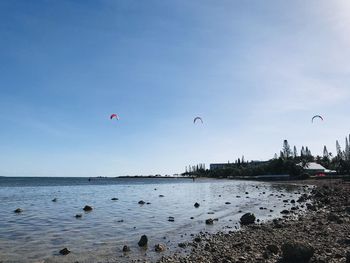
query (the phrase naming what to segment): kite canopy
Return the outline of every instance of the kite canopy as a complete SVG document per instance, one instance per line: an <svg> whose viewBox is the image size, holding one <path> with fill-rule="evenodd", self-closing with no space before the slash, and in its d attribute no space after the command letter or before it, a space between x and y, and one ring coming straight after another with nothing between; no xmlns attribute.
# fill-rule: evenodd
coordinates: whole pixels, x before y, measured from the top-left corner
<svg viewBox="0 0 350 263"><path fill-rule="evenodd" d="M201 117L195 117L193 121L193 123L197 123L195 122L200 121L202 124L203 122L203 121Z"/></svg>
<svg viewBox="0 0 350 263"><path fill-rule="evenodd" d="M316 117L317 118L318 118L322 120L323 122L323 117L319 115L316 115L312 117L312 123Z"/></svg>
<svg viewBox="0 0 350 263"><path fill-rule="evenodd" d="M110 119L116 118L115 119L119 120L119 116L116 114L111 114Z"/></svg>

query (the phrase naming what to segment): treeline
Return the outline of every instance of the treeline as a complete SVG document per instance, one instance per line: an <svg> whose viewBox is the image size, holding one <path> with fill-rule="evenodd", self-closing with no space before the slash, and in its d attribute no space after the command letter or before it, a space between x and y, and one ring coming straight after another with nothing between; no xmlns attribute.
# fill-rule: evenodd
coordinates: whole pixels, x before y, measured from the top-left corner
<svg viewBox="0 0 350 263"><path fill-rule="evenodd" d="M287 140L284 140L282 148L279 154L275 153L273 158L267 161L259 162L261 161L244 161L244 155L241 160L239 158L232 163L222 164L220 168L207 170L203 164L201 164L194 166L190 166L183 175L202 177L240 177L266 175L282 175L287 174L295 178L303 178L308 176L305 172L305 168L307 168L307 163L312 162L316 162L330 170L335 170L339 174L350 174L350 148L349 144L350 140L350 134L345 140L345 147L343 151L338 141L336 141L336 148L337 152L335 156L324 147L322 156L313 156L309 147L307 146L302 146L300 152L297 149L295 145L292 149Z"/></svg>

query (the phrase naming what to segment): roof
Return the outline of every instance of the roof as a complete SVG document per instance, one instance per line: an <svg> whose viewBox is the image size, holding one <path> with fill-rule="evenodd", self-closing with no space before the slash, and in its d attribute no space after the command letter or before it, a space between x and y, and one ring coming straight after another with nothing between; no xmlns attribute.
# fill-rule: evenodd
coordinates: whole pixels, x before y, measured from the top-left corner
<svg viewBox="0 0 350 263"><path fill-rule="evenodd" d="M304 168L304 169L309 170L326 170L326 168L319 164L315 162L308 162ZM303 163L299 163L300 167L302 164Z"/></svg>

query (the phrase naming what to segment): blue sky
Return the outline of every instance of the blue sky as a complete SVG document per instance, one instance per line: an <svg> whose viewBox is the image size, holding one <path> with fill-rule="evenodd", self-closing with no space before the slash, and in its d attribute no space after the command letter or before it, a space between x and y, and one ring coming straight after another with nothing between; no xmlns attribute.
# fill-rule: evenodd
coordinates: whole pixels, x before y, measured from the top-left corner
<svg viewBox="0 0 350 263"><path fill-rule="evenodd" d="M347 0L319 1L174 1L114 1L110 0L92 1L50 1L2 0L0 7L0 175L15 176L106 176L145 174L170 174L182 172L188 164L232 161L243 154L247 160L262 160L270 158L281 149L283 140L287 139L300 150L302 145L308 145L313 154L321 154L324 144L334 153L336 138L342 143L349 132L350 66L350 4ZM324 115L325 121L311 124L311 117L316 114ZM193 125L192 121L195 116L202 116L205 124ZM110 113L118 113L120 121L109 121Z"/></svg>

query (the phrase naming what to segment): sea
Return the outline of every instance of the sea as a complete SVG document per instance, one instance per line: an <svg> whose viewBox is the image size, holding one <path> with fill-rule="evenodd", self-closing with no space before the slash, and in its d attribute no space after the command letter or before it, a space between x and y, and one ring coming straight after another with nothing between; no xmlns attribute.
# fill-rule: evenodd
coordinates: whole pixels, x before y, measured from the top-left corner
<svg viewBox="0 0 350 263"><path fill-rule="evenodd" d="M283 216L280 211L296 205L282 200L297 200L301 194L310 191L311 187L280 183L217 179L165 178L104 178L0 177L0 262L128 262L139 259L152 262L161 256L171 253L185 253L190 250L178 247L178 243L191 241L198 232L238 231L240 227L239 220L244 213L251 212L262 222ZM140 248L137 243L142 235L148 235L148 248ZM160 243L168 247L166 252L159 253L154 251L154 246ZM65 256L58 254L62 248L67 248L72 252ZM131 251L127 253L121 252L124 245L129 246ZM83 210L86 204L94 209L88 213ZM208 225L204 222L210 218L215 219L213 225ZM18 208L22 208L21 214L13 211ZM76 218L76 214L81 214L81 218ZM198 202L198 209L193 205ZM142 200L146 204L138 204Z"/></svg>

